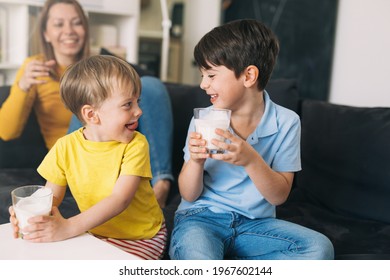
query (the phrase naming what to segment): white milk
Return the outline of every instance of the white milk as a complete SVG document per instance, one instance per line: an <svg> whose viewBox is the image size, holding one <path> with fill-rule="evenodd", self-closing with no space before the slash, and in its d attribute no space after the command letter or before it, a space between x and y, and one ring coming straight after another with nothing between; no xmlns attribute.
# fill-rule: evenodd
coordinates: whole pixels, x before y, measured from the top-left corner
<svg viewBox="0 0 390 280"><path fill-rule="evenodd" d="M228 119L223 120L219 119L215 120L211 119L195 119L195 126L196 132L198 132L203 136L201 137L207 141L206 148L207 148L209 153L220 153L224 152L210 142L212 139L216 139L220 141L225 141L224 137L221 136L216 134L215 131L216 128L219 128L223 130L227 130L229 127L230 120Z"/></svg>
<svg viewBox="0 0 390 280"><path fill-rule="evenodd" d="M50 215L51 210L52 206L52 200L51 189L43 188L38 190L30 196L23 198L16 203L13 207L19 224L19 228L21 229L28 225L27 220L31 217L43 215Z"/></svg>

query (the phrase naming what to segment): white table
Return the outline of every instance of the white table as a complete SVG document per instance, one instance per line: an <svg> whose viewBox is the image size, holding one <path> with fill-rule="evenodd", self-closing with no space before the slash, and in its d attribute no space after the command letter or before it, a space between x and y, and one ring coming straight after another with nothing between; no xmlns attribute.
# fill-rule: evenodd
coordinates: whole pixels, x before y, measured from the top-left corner
<svg viewBox="0 0 390 280"><path fill-rule="evenodd" d="M17 239L13 238L11 225L9 223L0 225L0 260L141 260L140 258L131 254L125 252L87 233L64 241L44 243L33 243L19 238Z"/></svg>

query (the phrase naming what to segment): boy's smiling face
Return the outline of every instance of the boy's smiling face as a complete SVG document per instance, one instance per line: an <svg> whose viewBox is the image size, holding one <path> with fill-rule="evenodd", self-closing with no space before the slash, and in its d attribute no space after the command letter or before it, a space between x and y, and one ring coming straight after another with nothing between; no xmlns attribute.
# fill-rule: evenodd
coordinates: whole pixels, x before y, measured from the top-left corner
<svg viewBox="0 0 390 280"><path fill-rule="evenodd" d="M213 66L209 69L200 68L202 79L200 85L201 88L205 90L210 97L211 103L217 108L234 109L239 103L243 95L245 90L243 78L243 74L238 78L236 78L234 71L231 70L224 66Z"/></svg>
<svg viewBox="0 0 390 280"><path fill-rule="evenodd" d="M139 93L133 93L132 89L127 88L123 89L119 87L114 87L111 94L101 105L96 111L96 113L99 119L99 123L97 127L97 131L99 136L99 141L116 141L124 143L128 143L133 139L134 133L138 126L138 121L142 114L142 111L139 106Z"/></svg>

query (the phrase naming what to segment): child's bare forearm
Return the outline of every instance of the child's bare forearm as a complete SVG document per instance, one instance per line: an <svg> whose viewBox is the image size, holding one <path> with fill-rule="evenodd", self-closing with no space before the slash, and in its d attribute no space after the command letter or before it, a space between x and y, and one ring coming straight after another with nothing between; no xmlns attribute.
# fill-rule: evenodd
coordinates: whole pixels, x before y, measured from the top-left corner
<svg viewBox="0 0 390 280"><path fill-rule="evenodd" d="M292 181L293 177L293 173L283 172L277 172L267 165L259 154L257 157L251 160L249 164L245 168L246 171L258 190L271 204L275 205L279 205L286 200L291 189Z"/></svg>
<svg viewBox="0 0 390 280"><path fill-rule="evenodd" d="M121 213L124 209L125 210L129 203L124 199L118 195L112 195L107 197L87 210L73 217L69 218L70 227L73 228L72 232L72 236L76 236L88 231L102 224Z"/></svg>
<svg viewBox="0 0 390 280"><path fill-rule="evenodd" d="M190 159L189 161L184 164L181 172L179 176L179 187L180 193L183 198L188 201L194 201L199 197L203 190L203 180L204 164L194 161Z"/></svg>

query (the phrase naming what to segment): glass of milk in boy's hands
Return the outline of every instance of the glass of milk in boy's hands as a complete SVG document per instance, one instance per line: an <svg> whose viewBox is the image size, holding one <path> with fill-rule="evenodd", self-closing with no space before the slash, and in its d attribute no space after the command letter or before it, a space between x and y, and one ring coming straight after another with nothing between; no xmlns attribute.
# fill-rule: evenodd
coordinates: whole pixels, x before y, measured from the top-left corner
<svg viewBox="0 0 390 280"><path fill-rule="evenodd" d="M31 217L43 215L50 215L51 210L52 206L53 194L51 189L36 185L29 185L27 186L23 186L15 189L11 192L13 208L15 214L18 221L19 232L19 236L23 237L22 229L28 225L27 220Z"/></svg>
<svg viewBox="0 0 390 280"><path fill-rule="evenodd" d="M227 130L230 124L231 110L225 109L218 109L210 107L208 108L195 108L194 112L195 130L203 136L201 137L207 141L206 148L210 154L222 153L225 151L212 144L211 140L216 139L220 141L226 141L223 137L215 133L216 128L219 128L223 130Z"/></svg>

